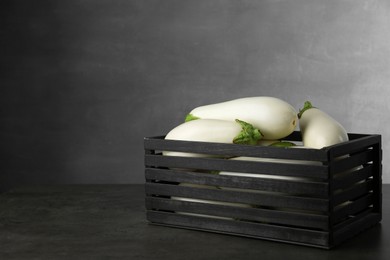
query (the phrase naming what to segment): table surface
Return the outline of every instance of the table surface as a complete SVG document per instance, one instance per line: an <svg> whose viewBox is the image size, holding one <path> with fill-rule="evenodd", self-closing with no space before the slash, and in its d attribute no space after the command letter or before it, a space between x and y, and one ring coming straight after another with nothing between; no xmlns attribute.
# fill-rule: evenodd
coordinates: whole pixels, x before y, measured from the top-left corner
<svg viewBox="0 0 390 260"><path fill-rule="evenodd" d="M383 185L383 219L381 223L345 242L341 246L328 250L215 233L159 226L150 224L145 220L144 185L64 185L62 186L33 186L21 187L0 195L0 259L178 259L182 260L199 259L314 259L318 260L325 259L390 259L390 230L388 222L390 211L390 185Z"/></svg>

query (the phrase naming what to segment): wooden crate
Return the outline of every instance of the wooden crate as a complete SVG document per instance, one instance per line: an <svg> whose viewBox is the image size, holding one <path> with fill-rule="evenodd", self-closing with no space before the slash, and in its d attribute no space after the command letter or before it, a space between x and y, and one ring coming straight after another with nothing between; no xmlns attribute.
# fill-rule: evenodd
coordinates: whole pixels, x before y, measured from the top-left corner
<svg viewBox="0 0 390 260"><path fill-rule="evenodd" d="M152 223L162 225L222 233L292 243L329 249L356 235L364 230L381 221L381 181L382 164L381 135L349 134L350 141L320 149L300 149L199 142L164 140L164 136L144 138L145 156L146 199L147 219ZM161 151L175 151L206 154L213 156L204 158L193 157L163 156ZM244 161L227 159L239 156L279 159L271 162ZM301 141L301 133L296 131L284 139L295 142ZM218 171L239 172L234 176L219 175ZM292 179L278 179L274 175L290 177ZM293 160L289 164L284 160Z"/></svg>

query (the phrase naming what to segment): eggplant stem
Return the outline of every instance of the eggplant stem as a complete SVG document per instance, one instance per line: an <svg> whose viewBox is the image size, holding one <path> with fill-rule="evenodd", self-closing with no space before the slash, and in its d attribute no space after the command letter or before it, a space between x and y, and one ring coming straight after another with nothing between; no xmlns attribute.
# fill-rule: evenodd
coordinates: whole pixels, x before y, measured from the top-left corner
<svg viewBox="0 0 390 260"><path fill-rule="evenodd" d="M316 108L313 106L312 105L310 101L305 101L303 108L299 110L298 117L300 119L303 113L307 110L312 108Z"/></svg>
<svg viewBox="0 0 390 260"><path fill-rule="evenodd" d="M235 121L241 125L242 129L242 131L233 139L233 143L236 144L243 144L256 145L258 142L263 136L263 135L260 130L254 127L250 124L246 122L236 119Z"/></svg>
<svg viewBox="0 0 390 260"><path fill-rule="evenodd" d="M200 119L200 118L195 116L191 114L187 114L185 118L185 122L191 121L194 120Z"/></svg>

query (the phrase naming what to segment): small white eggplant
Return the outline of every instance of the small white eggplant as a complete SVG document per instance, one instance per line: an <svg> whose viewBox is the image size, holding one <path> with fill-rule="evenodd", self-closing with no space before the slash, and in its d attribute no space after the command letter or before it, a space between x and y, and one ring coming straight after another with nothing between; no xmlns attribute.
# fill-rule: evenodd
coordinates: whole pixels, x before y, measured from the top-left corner
<svg viewBox="0 0 390 260"><path fill-rule="evenodd" d="M252 97L242 98L224 102L202 106L195 108L187 115L186 120L187 121L198 119L216 119L233 121L237 118L251 124L256 128L261 129L263 135L263 139L271 140L284 138L294 131L298 123L297 112L290 104L280 99L273 97L259 96L261 97Z"/></svg>
<svg viewBox="0 0 390 260"><path fill-rule="evenodd" d="M262 136L262 134L259 129L254 128L252 125L237 119L234 121L229 121L210 119L200 119L198 120L188 121L174 128L166 135L165 139L170 140L175 140L194 141L203 142L226 143L256 145ZM162 155L175 156L204 157L209 155L178 152L168 151L164 151Z"/></svg>
<svg viewBox="0 0 390 260"><path fill-rule="evenodd" d="M303 145L307 147L319 149L328 146L343 142L348 141L348 135L346 131L342 125L329 115L321 110L315 107L307 100L304 105L303 109L300 110L298 117L300 118L299 125L302 136Z"/></svg>

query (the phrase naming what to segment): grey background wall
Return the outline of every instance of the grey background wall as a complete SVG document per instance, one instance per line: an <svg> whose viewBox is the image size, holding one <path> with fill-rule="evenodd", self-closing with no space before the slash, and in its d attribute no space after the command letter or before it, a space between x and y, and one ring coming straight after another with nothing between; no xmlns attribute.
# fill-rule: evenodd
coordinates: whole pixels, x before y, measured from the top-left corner
<svg viewBox="0 0 390 260"><path fill-rule="evenodd" d="M342 123L349 132L382 134L384 151L384 182L390 182L387 162L390 158L389 144L390 128L389 116L390 76L390 3L385 0L352 1L348 0L327 1L315 0L262 0L195 0L120 0L18 1L2 0L0 4L0 45L1 157L0 186L4 189L23 184L58 183L143 183L143 137L164 134L182 121L186 113L196 106L247 96L266 95L279 97L289 102L298 110L305 100L310 100Z"/></svg>

